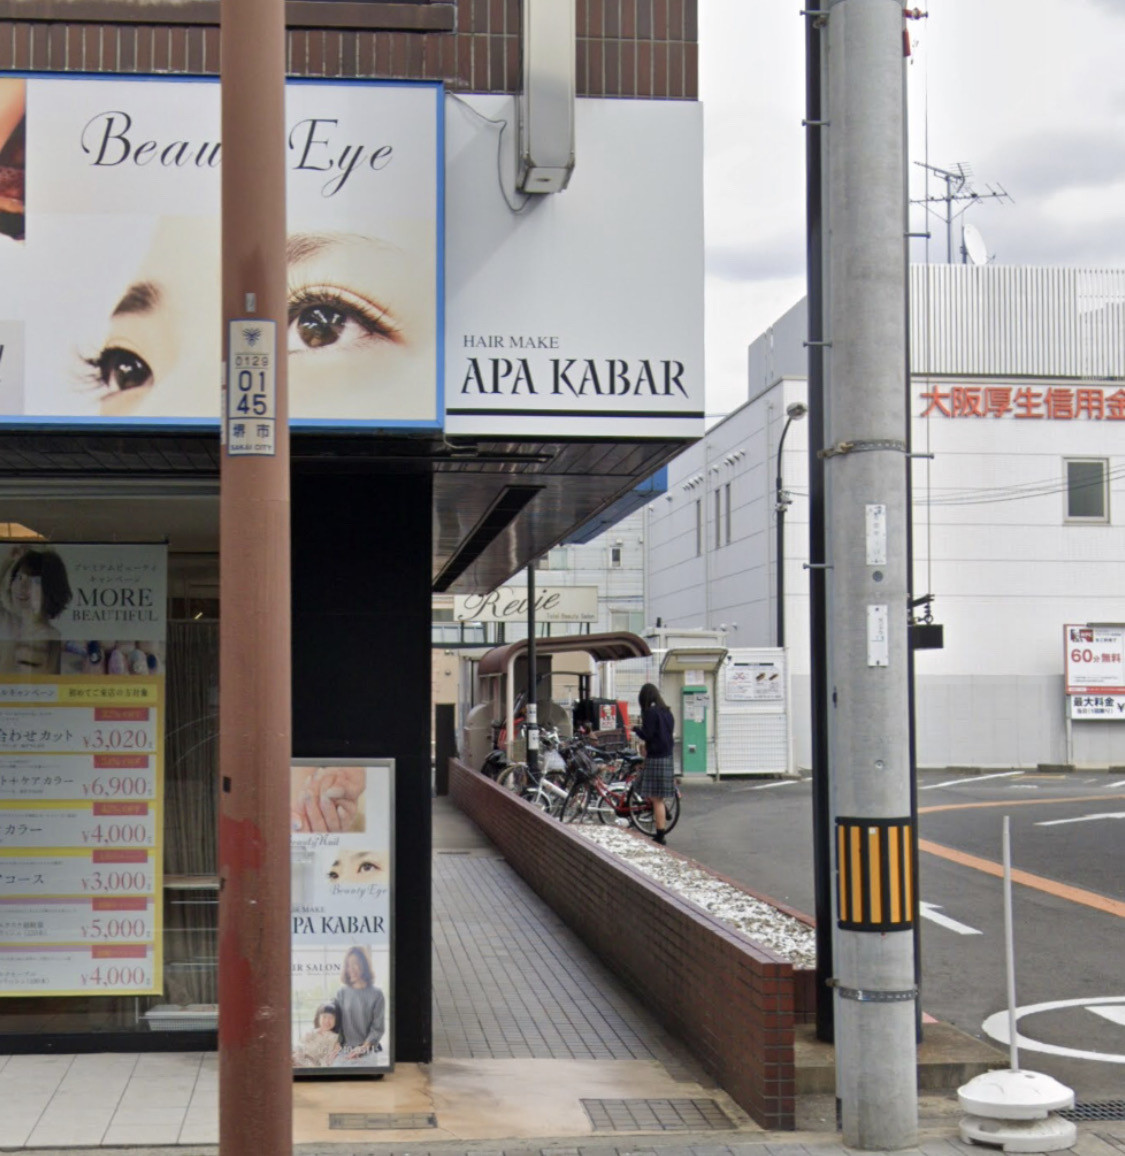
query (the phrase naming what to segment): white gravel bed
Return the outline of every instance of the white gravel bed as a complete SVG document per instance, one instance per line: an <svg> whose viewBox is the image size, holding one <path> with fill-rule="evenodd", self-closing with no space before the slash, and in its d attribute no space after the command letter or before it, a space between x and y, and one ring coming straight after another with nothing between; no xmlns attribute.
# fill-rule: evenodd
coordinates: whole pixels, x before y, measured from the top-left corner
<svg viewBox="0 0 1125 1156"><path fill-rule="evenodd" d="M653 879L703 908L720 920L797 966L813 968L816 960L814 929L773 907L716 878L708 872L666 853L665 849L651 840L611 826L579 824L571 828L631 864Z"/></svg>

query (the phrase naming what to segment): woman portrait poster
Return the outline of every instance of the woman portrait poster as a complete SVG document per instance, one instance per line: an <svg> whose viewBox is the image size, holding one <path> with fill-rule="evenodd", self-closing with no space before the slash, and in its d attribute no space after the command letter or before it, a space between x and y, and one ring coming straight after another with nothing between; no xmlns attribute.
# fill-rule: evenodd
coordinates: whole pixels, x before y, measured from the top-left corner
<svg viewBox="0 0 1125 1156"><path fill-rule="evenodd" d="M295 761L290 772L292 977L293 1046L296 1050L303 1034L312 1030L316 1007L330 1001L338 1008L337 1025L341 1046L332 1066L387 1070L392 1067L393 823L393 761L380 759L358 764L344 759Z"/></svg>
<svg viewBox="0 0 1125 1156"><path fill-rule="evenodd" d="M28 141L36 191L24 273L0 285L0 319L23 322L25 348L24 414L89 416L118 424L219 419L221 374L219 85L211 81L38 78L29 79ZM438 183L438 88L320 81L287 85L288 305L279 334L279 352L289 353L290 417L316 425L422 425L438 423L438 328L441 218Z"/></svg>

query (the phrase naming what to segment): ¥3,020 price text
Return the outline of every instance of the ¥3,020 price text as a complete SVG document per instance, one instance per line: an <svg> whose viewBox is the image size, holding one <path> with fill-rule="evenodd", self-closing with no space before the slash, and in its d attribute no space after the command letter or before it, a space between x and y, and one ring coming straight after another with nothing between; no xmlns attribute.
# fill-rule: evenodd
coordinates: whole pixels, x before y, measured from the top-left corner
<svg viewBox="0 0 1125 1156"><path fill-rule="evenodd" d="M90 750L145 750L150 748L150 736L148 730L141 728L122 728L104 729L100 728L83 737L84 748Z"/></svg>

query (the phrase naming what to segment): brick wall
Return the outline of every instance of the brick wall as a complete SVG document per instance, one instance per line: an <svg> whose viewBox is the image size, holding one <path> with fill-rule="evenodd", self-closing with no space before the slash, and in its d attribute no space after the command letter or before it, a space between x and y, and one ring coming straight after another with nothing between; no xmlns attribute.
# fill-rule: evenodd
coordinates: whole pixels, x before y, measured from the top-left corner
<svg viewBox="0 0 1125 1156"><path fill-rule="evenodd" d="M510 864L673 1033L689 1046L706 1069L757 1123L768 1129L793 1129L795 1088L794 1031L797 981L794 967L644 876L582 836L452 759L449 794L498 846Z"/></svg>
<svg viewBox="0 0 1125 1156"><path fill-rule="evenodd" d="M293 76L441 80L453 91L514 92L520 88L520 0L452 0L428 5L300 3L288 5L288 72ZM217 74L219 67L218 3L164 4L154 0L144 21L129 0L0 0L0 70ZM579 95L695 99L698 94L697 0L577 0L577 88Z"/></svg>

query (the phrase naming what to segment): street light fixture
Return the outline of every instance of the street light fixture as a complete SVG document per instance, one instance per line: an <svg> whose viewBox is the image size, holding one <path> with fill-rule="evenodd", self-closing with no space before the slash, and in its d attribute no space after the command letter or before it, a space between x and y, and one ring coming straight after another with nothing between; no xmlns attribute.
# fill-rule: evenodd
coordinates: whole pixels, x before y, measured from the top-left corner
<svg viewBox="0 0 1125 1156"><path fill-rule="evenodd" d="M809 410L804 403L796 401L786 407L786 421L781 433L778 445L776 463L775 496L776 528L776 594L777 606L776 645L782 649L785 644L784 571L784 523L786 510L791 503L791 498L782 487L782 454L785 438L792 421L803 419Z"/></svg>

